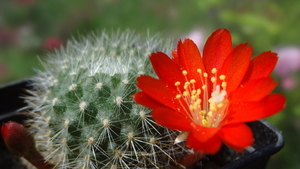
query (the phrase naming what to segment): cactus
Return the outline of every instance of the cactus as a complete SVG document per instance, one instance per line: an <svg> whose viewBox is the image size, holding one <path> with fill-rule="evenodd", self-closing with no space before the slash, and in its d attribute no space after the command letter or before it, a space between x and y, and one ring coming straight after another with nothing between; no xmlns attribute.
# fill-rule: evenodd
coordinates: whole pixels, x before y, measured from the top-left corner
<svg viewBox="0 0 300 169"><path fill-rule="evenodd" d="M117 31L110 33L104 32L94 33L79 40L74 39L68 42L65 47L48 54L44 59L40 59L45 71L38 71L38 75L32 78L33 90L27 92L31 94L25 98L30 105L25 108L33 118L29 120L31 124L30 131L34 134L38 150L43 154L46 159L58 168L80 168L84 169L105 168L115 169L120 168L167 168L178 165L178 159L182 158L190 150L182 144L174 144L175 139L179 133L162 127L155 124L151 117L151 110L135 103L132 99L132 95L137 92L136 79L139 75L144 74L155 76L150 64L148 57L152 52L161 51L166 52L172 49L172 40L161 40L158 35L149 35L144 37L128 30L123 32Z"/></svg>

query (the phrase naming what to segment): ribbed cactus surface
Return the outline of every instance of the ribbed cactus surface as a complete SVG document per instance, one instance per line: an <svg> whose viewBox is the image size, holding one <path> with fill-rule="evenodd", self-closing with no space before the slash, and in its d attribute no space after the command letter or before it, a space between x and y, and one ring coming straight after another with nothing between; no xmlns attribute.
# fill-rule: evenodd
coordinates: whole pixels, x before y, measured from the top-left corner
<svg viewBox="0 0 300 169"><path fill-rule="evenodd" d="M129 31L117 31L110 33L102 32L85 37L78 40L73 39L67 43L65 47L58 50L41 59L41 63L46 71L38 71L38 75L32 79L34 90L30 91L31 96L26 97L31 110L29 113L32 117L30 130L34 133L38 148L44 155L46 159L55 164L57 168L79 168L83 169L96 168L168 168L177 164L176 160L182 157L188 150L182 145L173 143L179 132L169 130L157 125L151 117L151 110L136 104L131 96L138 90L136 86L136 77L142 74L154 76L148 57L152 52L161 51L166 52L171 51L173 47L171 41L162 40L156 35L141 36Z"/></svg>

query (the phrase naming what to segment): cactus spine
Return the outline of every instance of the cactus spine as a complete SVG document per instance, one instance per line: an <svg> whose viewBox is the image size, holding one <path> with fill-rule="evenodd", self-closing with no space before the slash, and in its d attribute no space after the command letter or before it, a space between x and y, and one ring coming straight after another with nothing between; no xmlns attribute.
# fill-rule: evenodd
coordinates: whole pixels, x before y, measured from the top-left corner
<svg viewBox="0 0 300 169"><path fill-rule="evenodd" d="M171 41L166 41L158 38L159 35L142 37L130 31L120 32L110 34L105 32L91 35L80 40L69 41L65 47L52 53L41 62L46 72L39 71L37 76L32 79L34 90L30 91L31 96L26 97L31 110L29 114L33 116L30 129L34 133L38 148L50 162L58 168L80 168L84 169L105 168L115 169L120 168L166 168L177 164L176 160L182 157L189 150L182 144L173 144L178 133L156 125L151 116L150 110L133 102L132 96L137 90L135 78L142 74L154 76L148 57L152 52L161 51L166 52L172 49Z"/></svg>

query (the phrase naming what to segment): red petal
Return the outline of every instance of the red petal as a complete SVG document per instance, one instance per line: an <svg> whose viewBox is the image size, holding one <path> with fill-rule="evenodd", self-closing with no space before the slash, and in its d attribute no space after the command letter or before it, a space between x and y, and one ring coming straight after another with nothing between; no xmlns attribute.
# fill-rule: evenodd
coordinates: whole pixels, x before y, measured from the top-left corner
<svg viewBox="0 0 300 169"><path fill-rule="evenodd" d="M235 124L233 125L229 125L223 126L221 130L218 133L218 134L224 143L235 150L238 151L245 148L246 147L251 146L254 141L253 134L251 130L247 125L243 124Z"/></svg>
<svg viewBox="0 0 300 169"><path fill-rule="evenodd" d="M241 44L235 47L230 55L225 60L223 65L220 70L220 74L219 75L223 74L226 75L226 79L227 85L226 90L228 93L236 89L240 83L244 76L248 67L252 53L252 49L251 45L248 49L247 44L246 42L245 44Z"/></svg>
<svg viewBox="0 0 300 169"><path fill-rule="evenodd" d="M231 96L229 100L232 102L230 103L237 102L243 102L258 101L262 99L266 96L276 87L277 83L276 81L275 83L272 77L265 77L267 78L263 78L256 80L252 80L245 83L239 86L236 90L231 93Z"/></svg>
<svg viewBox="0 0 300 169"><path fill-rule="evenodd" d="M185 39L183 43L180 41L179 40L178 47L178 57L180 65L182 69L182 70L186 70L188 73L187 75L189 79L195 79L195 80L200 83L196 83L198 86L198 88L203 85L200 82L200 77L198 71L197 73L197 69L201 69L204 73L205 72L205 68L202 60L201 55L198 48L195 43L191 40L189 39Z"/></svg>
<svg viewBox="0 0 300 169"><path fill-rule="evenodd" d="M243 80L243 82L245 82L251 79L256 79L269 76L274 68L277 62L278 58L276 53L273 53L269 51L265 52L264 52L253 58L250 63L247 71Z"/></svg>
<svg viewBox="0 0 300 169"><path fill-rule="evenodd" d="M162 81L151 77L149 76L143 76L143 75L137 78L137 86L148 96L152 99L166 106L174 109L175 110L176 110L181 107L180 106L177 100L175 100L176 93L177 95L176 89Z"/></svg>
<svg viewBox="0 0 300 169"><path fill-rule="evenodd" d="M172 60L177 64L179 65L179 62L177 49L174 49L172 52L172 56L173 56Z"/></svg>
<svg viewBox="0 0 300 169"><path fill-rule="evenodd" d="M208 74L211 76L211 71L213 68L220 69L223 64L226 58L232 50L232 44L230 32L226 29L218 29L209 37L204 47L203 52L203 61L205 65Z"/></svg>
<svg viewBox="0 0 300 169"><path fill-rule="evenodd" d="M182 72L179 68L171 58L165 54L161 52L156 52L158 53L154 53L150 56L150 60L155 71L160 80L161 80L169 84L170 85L174 85L176 81L184 82L185 80L182 74Z"/></svg>
<svg viewBox="0 0 300 169"><path fill-rule="evenodd" d="M198 123L193 123L190 125L194 128L193 129L191 132L194 136L199 142L206 142L210 139L218 132L220 128L212 127L204 127L200 125L196 124Z"/></svg>
<svg viewBox="0 0 300 169"><path fill-rule="evenodd" d="M157 124L158 124L173 130L188 131L192 130L191 129L191 127L190 123L192 122L189 117L176 111L166 108L162 108L162 107L160 108L155 108L152 112L152 116L155 121L156 119Z"/></svg>
<svg viewBox="0 0 300 169"><path fill-rule="evenodd" d="M159 107L164 107L164 105L152 99L146 94L142 91L140 91L135 94L133 96L134 101L137 102L137 103L149 108L153 109Z"/></svg>
<svg viewBox="0 0 300 169"><path fill-rule="evenodd" d="M187 140L186 145L189 147L199 151L203 151L207 153L208 154L214 154L218 152L221 147L222 143L220 138L216 136L211 138L211 139L206 142L199 142L198 139L196 139L195 135L191 134L189 134Z"/></svg>
<svg viewBox="0 0 300 169"><path fill-rule="evenodd" d="M229 111L231 111L228 113L232 113L228 116L228 120L227 123L237 123L255 121L272 115L278 112L284 108L285 106L285 98L283 95L279 94L272 94L265 97L265 98L260 101L256 102L250 102L242 103L244 102L237 103L230 105Z"/></svg>

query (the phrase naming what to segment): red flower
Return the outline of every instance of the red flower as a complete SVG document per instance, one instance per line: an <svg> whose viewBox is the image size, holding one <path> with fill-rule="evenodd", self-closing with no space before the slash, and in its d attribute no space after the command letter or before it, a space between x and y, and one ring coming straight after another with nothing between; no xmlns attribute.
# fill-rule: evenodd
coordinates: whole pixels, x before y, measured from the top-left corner
<svg viewBox="0 0 300 169"><path fill-rule="evenodd" d="M152 109L152 117L156 120L157 124L164 126L170 129L183 131L183 133L177 137L177 141L187 140L186 144L191 148L211 154L215 153L220 149L222 142L233 149L240 152L246 147L250 146L254 140L251 129L243 123L257 120L270 116L283 109L285 105L285 99L283 95L279 94L270 94L277 84L270 75L277 61L277 54L269 51L262 53L251 59L252 51L252 46L248 47L247 43L241 44L233 48L230 33L227 29L218 29L209 37L204 47L202 57L196 45L190 40L179 41L177 48L172 53L173 59L161 52L154 53L150 56L150 60L159 80L149 76L141 76L137 78L137 86L142 90L134 95L134 99L136 102Z"/></svg>
<svg viewBox="0 0 300 169"><path fill-rule="evenodd" d="M4 142L9 150L15 155L24 157L26 159L39 169L51 169L55 167L51 164L45 161L41 154L36 150L34 139L32 135L31 136L28 130L22 125L15 122L9 122L2 124L1 131L1 132Z"/></svg>

